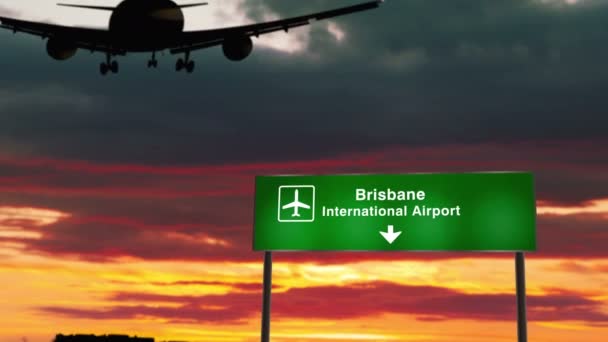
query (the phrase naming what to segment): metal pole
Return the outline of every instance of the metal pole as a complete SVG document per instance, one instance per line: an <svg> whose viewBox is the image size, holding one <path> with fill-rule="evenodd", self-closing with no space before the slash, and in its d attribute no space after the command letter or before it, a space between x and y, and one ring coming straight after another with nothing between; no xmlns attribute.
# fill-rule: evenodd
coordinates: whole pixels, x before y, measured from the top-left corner
<svg viewBox="0 0 608 342"><path fill-rule="evenodd" d="M516 252L515 260L516 266L516 287L518 319L518 342L527 342L527 329L526 306L525 279L525 258L523 252Z"/></svg>
<svg viewBox="0 0 608 342"><path fill-rule="evenodd" d="M262 323L261 342L270 342L270 316L271 300L272 278L272 252L266 251L264 258L263 293L263 300Z"/></svg>

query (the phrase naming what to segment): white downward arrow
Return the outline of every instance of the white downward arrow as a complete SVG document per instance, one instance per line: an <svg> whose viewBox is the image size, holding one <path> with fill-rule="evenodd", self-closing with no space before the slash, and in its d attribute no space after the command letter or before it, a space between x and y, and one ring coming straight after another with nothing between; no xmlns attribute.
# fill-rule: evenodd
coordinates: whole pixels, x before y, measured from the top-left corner
<svg viewBox="0 0 608 342"><path fill-rule="evenodd" d="M393 225L389 225L388 228L388 232L386 232L380 231L380 234L391 244L400 236L402 232L401 231L397 232L394 232L394 227Z"/></svg>

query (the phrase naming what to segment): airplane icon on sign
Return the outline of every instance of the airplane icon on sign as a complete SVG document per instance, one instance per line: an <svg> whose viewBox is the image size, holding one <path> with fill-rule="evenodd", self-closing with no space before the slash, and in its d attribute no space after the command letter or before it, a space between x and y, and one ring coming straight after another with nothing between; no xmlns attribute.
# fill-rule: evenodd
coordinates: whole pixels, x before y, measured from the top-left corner
<svg viewBox="0 0 608 342"><path fill-rule="evenodd" d="M306 204L299 201L299 191L297 188L294 195L295 197L294 201L283 206L282 207L283 210L293 208L294 210L292 215L290 216L295 217L300 217L299 210L301 208L306 209L310 209L310 206Z"/></svg>

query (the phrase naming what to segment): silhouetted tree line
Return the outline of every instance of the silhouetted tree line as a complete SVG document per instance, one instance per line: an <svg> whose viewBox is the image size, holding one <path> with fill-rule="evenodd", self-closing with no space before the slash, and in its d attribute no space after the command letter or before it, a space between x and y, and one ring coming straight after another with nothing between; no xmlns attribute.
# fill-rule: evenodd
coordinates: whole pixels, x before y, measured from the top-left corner
<svg viewBox="0 0 608 342"><path fill-rule="evenodd" d="M154 338L150 338L130 337L126 335L104 335L100 336L92 335L66 335L58 334L55 338L54 342L155 342Z"/></svg>

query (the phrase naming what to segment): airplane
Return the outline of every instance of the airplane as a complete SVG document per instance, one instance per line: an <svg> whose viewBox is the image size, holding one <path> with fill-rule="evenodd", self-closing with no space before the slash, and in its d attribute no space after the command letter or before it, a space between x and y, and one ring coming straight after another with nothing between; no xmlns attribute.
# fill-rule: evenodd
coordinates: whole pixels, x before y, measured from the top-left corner
<svg viewBox="0 0 608 342"><path fill-rule="evenodd" d="M139 52L147 52L152 54L147 68L158 68L157 53L168 49L171 54L184 54L183 58L178 59L175 66L176 71L194 72L195 62L189 58L192 51L218 46L222 46L223 53L228 60L237 62L245 59L251 54L253 47L252 37L278 31L288 32L290 29L311 24L311 22L378 8L384 0L376 0L316 13L255 24L197 31L184 31L184 9L209 5L205 2L180 5L171 0L124 0L115 7L59 3L60 6L111 12L108 29L99 29L63 26L0 16L0 28L8 29L14 33L21 32L41 37L47 40L46 49L49 57L60 61L67 60L74 56L79 49L105 53L106 59L99 66L100 74L118 73L119 65L114 57Z"/></svg>
<svg viewBox="0 0 608 342"><path fill-rule="evenodd" d="M292 217L300 217L299 210L301 208L306 209L310 209L310 206L303 203L299 201L299 190L295 189L295 197L294 202L292 202L283 206L282 207L283 210L293 208L294 210Z"/></svg>

